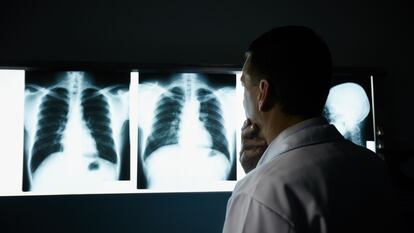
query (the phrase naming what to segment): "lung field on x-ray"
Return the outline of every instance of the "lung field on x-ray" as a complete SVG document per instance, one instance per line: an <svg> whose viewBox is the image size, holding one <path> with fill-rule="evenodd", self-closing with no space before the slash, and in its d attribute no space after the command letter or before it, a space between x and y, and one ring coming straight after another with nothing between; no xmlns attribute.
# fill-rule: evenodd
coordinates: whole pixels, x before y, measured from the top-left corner
<svg viewBox="0 0 414 233"><path fill-rule="evenodd" d="M201 88L197 90L197 98L200 103L200 121L202 121L204 126L208 131L211 137L212 143L211 148L221 152L230 160L230 155L228 146L228 142L225 133L225 129L224 122L221 105L215 94L210 90L205 88Z"/></svg>
<svg viewBox="0 0 414 233"><path fill-rule="evenodd" d="M81 101L83 116L92 136L95 140L98 153L98 157L99 156L113 163L117 163L117 159L118 160L114 141L113 137L113 133L111 125L111 118L110 107L106 97L95 88L86 88L82 93L82 101Z"/></svg>
<svg viewBox="0 0 414 233"><path fill-rule="evenodd" d="M138 114L139 134L138 188L155 188L190 189L209 182L235 179L235 128L230 118L234 106L236 75L207 75L196 73L161 74L153 73L140 73L139 98Z"/></svg>
<svg viewBox="0 0 414 233"><path fill-rule="evenodd" d="M35 136L35 141L32 148L30 168L30 172L34 172L45 158L50 154L63 151L62 137L68 120L69 106L69 92L64 88L60 87L56 87L51 89L42 99L39 109L38 117L37 130Z"/></svg>
<svg viewBox="0 0 414 233"><path fill-rule="evenodd" d="M24 191L62 191L67 192L99 189L100 182L112 181L129 178L129 152L127 148L129 137L128 125L129 119L128 93L129 73L122 72L102 73L96 73L76 71L60 72L51 72L33 71L26 74L25 103L25 138L24 147L25 155L24 182L23 187Z"/></svg>
<svg viewBox="0 0 414 233"><path fill-rule="evenodd" d="M156 105L156 109L154 113L154 122L152 126L152 131L150 136L148 137L145 150L143 157L144 160L155 151L159 148L164 146L178 144L179 134L178 136L181 119L182 110L184 106L185 99L184 98L184 91L179 87L173 87L162 94L159 100Z"/></svg>

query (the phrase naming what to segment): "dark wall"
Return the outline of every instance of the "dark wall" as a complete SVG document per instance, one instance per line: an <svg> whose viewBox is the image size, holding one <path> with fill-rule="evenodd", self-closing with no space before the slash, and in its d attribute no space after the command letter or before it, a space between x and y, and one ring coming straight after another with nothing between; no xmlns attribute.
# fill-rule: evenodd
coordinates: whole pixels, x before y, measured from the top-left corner
<svg viewBox="0 0 414 233"><path fill-rule="evenodd" d="M358 0L346 1L293 1L289 0L273 1L165 1L123 1L95 0L76 5L73 1L53 1L49 3L42 1L8 1L0 6L0 64L27 61L52 61L101 62L211 64L242 64L244 50L252 39L267 30L275 26L290 24L299 24L312 27L326 39L332 50L335 66L370 66L383 67L387 70L385 101L377 104L385 105L387 126L386 133L391 136L388 141L391 147L414 148L410 142L413 138L414 125L409 122L414 116L414 111L408 111L414 96L412 90L411 67L413 61L410 56L414 51L411 9L406 1L399 0L393 1Z"/></svg>
<svg viewBox="0 0 414 233"><path fill-rule="evenodd" d="M40 233L96 233L110 233L117 232L124 233L189 232L203 233L220 232L223 224L224 214L223 208L230 193L171 193L169 194L153 194L89 195L48 196L4 197L0 198L0 232L9 233L23 232Z"/></svg>
<svg viewBox="0 0 414 233"><path fill-rule="evenodd" d="M312 27L324 37L331 48L335 66L383 67L387 72L383 88L381 102L377 102L383 109L387 148L409 151L414 150L413 138L414 126L411 122L414 118L414 111L410 111L414 97L412 73L413 61L411 56L414 52L411 8L406 1L399 0L391 1L360 0L338 1L295 1L290 0L254 1L140 1L136 0L124 1L95 0L75 5L74 1L23 1L8 1L0 4L0 65L41 62L95 62L128 63L231 64L242 65L244 50L252 39L272 27L289 24L299 24ZM206 218L205 232L220 232L227 194L219 194L214 196L195 194L184 196L171 196L166 199L148 196L142 199L140 195L126 197L122 195L106 199L99 196L94 207L102 211L89 212L93 215L91 224L97 224L96 219L100 215L104 221L103 226L121 226L105 222L113 218L117 221L131 220L135 214L136 225L161 227L160 222L142 218L141 208L137 203L144 203L151 217L159 211L163 213L161 217L184 225L171 230L183 229L181 232L204 232L190 229L199 225L193 218ZM34 208L39 208L41 216L47 221L49 211L58 211L53 203L74 214L73 207L82 214L89 210L83 198L63 198L1 200L2 217L7 210L14 210L10 216L26 218L20 211L36 215ZM130 201L132 206L119 211L128 211L128 216L123 212L119 218L110 209L120 210L118 204L127 206ZM191 207L198 211L207 211L203 215L192 214ZM211 207L201 203L219 203L220 207ZM14 219L14 224L24 224L25 220ZM14 203L20 207L18 212L8 203ZM157 205L159 201L167 205L165 209ZM137 232L130 227L123 232ZM59 222L70 226L70 221ZM29 228L39 226L32 222ZM81 221L79 217L75 217L75 221Z"/></svg>

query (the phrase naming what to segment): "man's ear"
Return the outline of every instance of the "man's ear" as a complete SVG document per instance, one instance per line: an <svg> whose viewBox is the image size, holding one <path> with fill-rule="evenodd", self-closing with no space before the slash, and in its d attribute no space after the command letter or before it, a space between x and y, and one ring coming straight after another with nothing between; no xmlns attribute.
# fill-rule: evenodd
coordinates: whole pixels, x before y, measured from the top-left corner
<svg viewBox="0 0 414 233"><path fill-rule="evenodd" d="M269 81L265 79L262 79L259 84L259 94L258 105L259 111L268 111L272 106L271 94L270 92L271 90Z"/></svg>

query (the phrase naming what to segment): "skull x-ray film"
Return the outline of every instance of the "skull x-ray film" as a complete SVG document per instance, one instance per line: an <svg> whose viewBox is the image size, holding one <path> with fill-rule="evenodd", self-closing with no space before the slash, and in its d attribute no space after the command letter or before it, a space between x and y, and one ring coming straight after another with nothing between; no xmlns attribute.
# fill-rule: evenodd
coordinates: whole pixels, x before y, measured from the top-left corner
<svg viewBox="0 0 414 233"><path fill-rule="evenodd" d="M324 110L324 115L330 123L335 125L339 132L347 139L357 144L368 148L375 151L375 137L373 127L372 89L373 81L371 76L336 75L333 80L332 86L330 90Z"/></svg>
<svg viewBox="0 0 414 233"><path fill-rule="evenodd" d="M236 180L236 140L235 136L238 126L233 119L236 106L236 74L180 73L162 73L140 72L139 76L138 97L138 169L137 188L142 189L152 189L187 190L196 189L215 182Z"/></svg>
<svg viewBox="0 0 414 233"><path fill-rule="evenodd" d="M24 131L23 191L68 192L86 192L106 187L117 180L130 180L129 129L129 90L130 72L94 72L72 71L55 72L49 71L28 71L25 78Z"/></svg>

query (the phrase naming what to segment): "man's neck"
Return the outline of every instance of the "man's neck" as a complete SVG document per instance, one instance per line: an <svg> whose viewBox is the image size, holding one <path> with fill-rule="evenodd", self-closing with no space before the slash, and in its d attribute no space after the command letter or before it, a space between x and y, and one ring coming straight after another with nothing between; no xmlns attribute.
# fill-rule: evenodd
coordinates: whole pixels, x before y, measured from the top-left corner
<svg viewBox="0 0 414 233"><path fill-rule="evenodd" d="M262 127L263 131L263 136L268 144L269 144L282 132L286 129L303 121L307 119L306 117L289 115L279 111L270 111L269 113L264 116L263 117L263 123Z"/></svg>

